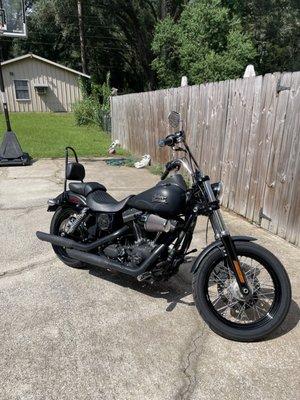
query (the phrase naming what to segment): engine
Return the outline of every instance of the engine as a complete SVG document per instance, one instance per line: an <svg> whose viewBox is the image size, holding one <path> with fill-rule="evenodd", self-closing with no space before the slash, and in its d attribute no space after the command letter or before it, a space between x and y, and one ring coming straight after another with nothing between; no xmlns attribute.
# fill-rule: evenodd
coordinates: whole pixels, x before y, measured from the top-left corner
<svg viewBox="0 0 300 400"><path fill-rule="evenodd" d="M103 251L107 258L118 260L128 265L133 267L138 266L145 260L149 257L152 251L155 246L154 242L146 239L141 240L143 241L138 241L131 245L113 244L106 247Z"/></svg>
<svg viewBox="0 0 300 400"><path fill-rule="evenodd" d="M137 267L150 256L154 248L157 246L156 239L161 234L171 232L176 228L178 222L176 220L166 219L154 214L144 213L133 208L123 215L123 221L127 223L132 222L137 235L135 242L128 243L128 242L109 245L102 250L105 256L111 259L119 261L131 267ZM98 218L98 226L103 230L108 228L108 216L105 216L106 219L102 218Z"/></svg>

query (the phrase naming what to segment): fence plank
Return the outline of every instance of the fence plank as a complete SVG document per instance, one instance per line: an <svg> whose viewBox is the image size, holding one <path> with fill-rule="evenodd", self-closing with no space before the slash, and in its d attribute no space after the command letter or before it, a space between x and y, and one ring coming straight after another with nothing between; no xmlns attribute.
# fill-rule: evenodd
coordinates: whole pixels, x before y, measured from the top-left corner
<svg viewBox="0 0 300 400"><path fill-rule="evenodd" d="M272 231L272 232L277 233L278 223L278 213L279 215L278 204L282 185L279 178L278 171L278 165L283 136L286 117L286 113L290 94L289 89L278 93L278 100L273 137L270 153L268 169L266 178L263 208L264 214L270 217L271 221L264 219L262 221L261 226ZM289 87L291 84L292 73L286 73L281 76L280 80L280 84Z"/></svg>
<svg viewBox="0 0 300 400"><path fill-rule="evenodd" d="M252 220L253 216L255 193L254 187L256 185L254 177L255 175L255 169L257 157L257 148L259 133L259 127L260 115L262 96L262 87L263 81L261 76L255 78L254 86L254 92L253 107L250 126L248 147L246 155L245 174L245 185L248 191L248 195L243 206L241 210L242 215L245 215L248 219Z"/></svg>
<svg viewBox="0 0 300 400"><path fill-rule="evenodd" d="M300 148L299 139L300 121L299 112L300 90L300 72L282 74L278 73L255 77L176 88L111 97L112 138L120 140L122 146L139 155L149 153L155 162L167 162L170 158L170 150L157 148L157 141L172 131L168 125L167 119L169 112L173 110L180 111L185 123L184 127L188 141L201 167L213 180L222 178L225 188L222 204L227 207L279 235L299 245L300 218L299 201L300 194L298 185L300 164L299 158ZM266 215L273 219L270 223L264 219L260 222L259 214L261 207ZM278 80L282 86L291 86L291 90L285 90L277 93Z"/></svg>
<svg viewBox="0 0 300 400"><path fill-rule="evenodd" d="M279 178L282 184L279 201L278 214L278 234L282 237L286 237L288 229L288 222L289 214L296 216L296 211L297 198L292 198L293 190L293 186L297 186L300 184L294 179L297 166L297 159L300 150L299 145L299 130L300 132L299 115L300 89L300 73L293 73L292 78L289 102L286 119L283 141L282 143L278 167Z"/></svg>
<svg viewBox="0 0 300 400"><path fill-rule="evenodd" d="M249 135L251 124L252 114L254 97L255 91L255 77L250 77L245 80L244 95L243 100L243 115L241 112L239 115L240 121L242 122L241 127L238 131L238 135L241 135L240 148L236 149L239 156L237 164L237 177L236 182L234 185L236 189L235 193L234 204L234 209L241 215L245 216L245 205L247 201L249 187L247 185L246 166L248 149L250 134Z"/></svg>

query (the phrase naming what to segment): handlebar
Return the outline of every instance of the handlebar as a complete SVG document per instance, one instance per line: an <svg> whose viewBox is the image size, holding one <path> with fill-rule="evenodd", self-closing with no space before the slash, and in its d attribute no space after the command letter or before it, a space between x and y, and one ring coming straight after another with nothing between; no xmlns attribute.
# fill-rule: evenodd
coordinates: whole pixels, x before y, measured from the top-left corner
<svg viewBox="0 0 300 400"><path fill-rule="evenodd" d="M160 139L158 143L158 144L160 147L169 146L171 147L178 143L182 142L182 141L184 138L184 132L182 131L180 131L173 134L168 135L165 139Z"/></svg>
<svg viewBox="0 0 300 400"><path fill-rule="evenodd" d="M202 173L197 162L192 153L188 145L185 140L185 134L183 130L170 134L165 138L158 141L160 147L168 146L172 147L173 151L173 157L175 157L175 152L184 152L185 156L180 158L176 158L176 159L166 164L166 168L165 172L161 175L161 180L164 180L168 175L170 171L175 169L179 170L182 165L185 168L191 176L194 182L197 171L202 177ZM182 147L177 145L182 144Z"/></svg>
<svg viewBox="0 0 300 400"><path fill-rule="evenodd" d="M169 172L177 168L179 170L181 166L181 164L179 160L175 160L168 162L165 167L167 168L161 176L161 180L163 180L168 176Z"/></svg>
<svg viewBox="0 0 300 400"><path fill-rule="evenodd" d="M166 170L165 170L163 174L161 176L161 180L167 179L166 178L169 174L170 171Z"/></svg>

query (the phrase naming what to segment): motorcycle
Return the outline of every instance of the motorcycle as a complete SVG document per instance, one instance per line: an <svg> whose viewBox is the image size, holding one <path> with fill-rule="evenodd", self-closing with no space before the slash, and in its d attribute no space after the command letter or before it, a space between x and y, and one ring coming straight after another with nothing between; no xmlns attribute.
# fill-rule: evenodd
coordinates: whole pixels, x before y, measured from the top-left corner
<svg viewBox="0 0 300 400"><path fill-rule="evenodd" d="M232 340L249 342L263 339L280 326L288 313L291 301L291 288L289 278L281 262L268 250L255 243L256 238L245 236L231 236L226 227L220 211L221 182L211 183L210 178L202 172L186 141L185 132L179 127L182 122L179 114L174 111L169 114L169 122L176 132L159 141L159 146L163 147L168 146L173 149L173 159L168 163L160 181L153 187L139 194L129 196L120 201L115 200L107 191L104 185L96 182L84 183L85 171L83 165L79 163L75 150L68 146L65 151L65 171L64 192L55 198L48 200L48 211L55 212L51 221L50 234L37 231L37 237L41 240L51 243L54 251L62 262L71 267L78 268L94 266L127 274L142 282L153 282L161 280L167 280L178 272L180 266L194 250L189 250L198 216L203 215L209 219L215 236L215 241L206 247L198 256L193 264L191 271L193 276L192 289L197 309L204 320L217 334ZM190 178L190 186L179 172L182 167L186 170ZM69 151L74 153L75 162L69 162ZM67 188L67 180L72 181Z"/></svg>

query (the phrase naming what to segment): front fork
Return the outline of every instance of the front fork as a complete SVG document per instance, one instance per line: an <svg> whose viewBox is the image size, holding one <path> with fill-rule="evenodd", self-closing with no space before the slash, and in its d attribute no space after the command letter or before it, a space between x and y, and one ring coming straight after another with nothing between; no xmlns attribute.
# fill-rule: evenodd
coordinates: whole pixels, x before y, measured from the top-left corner
<svg viewBox="0 0 300 400"><path fill-rule="evenodd" d="M210 221L214 231L216 239L220 239L223 244L230 269L233 271L239 286L242 296L247 297L251 292L245 274L241 267L236 251L235 245L232 239L230 234L227 230L223 219L219 210L214 210L210 216Z"/></svg>

